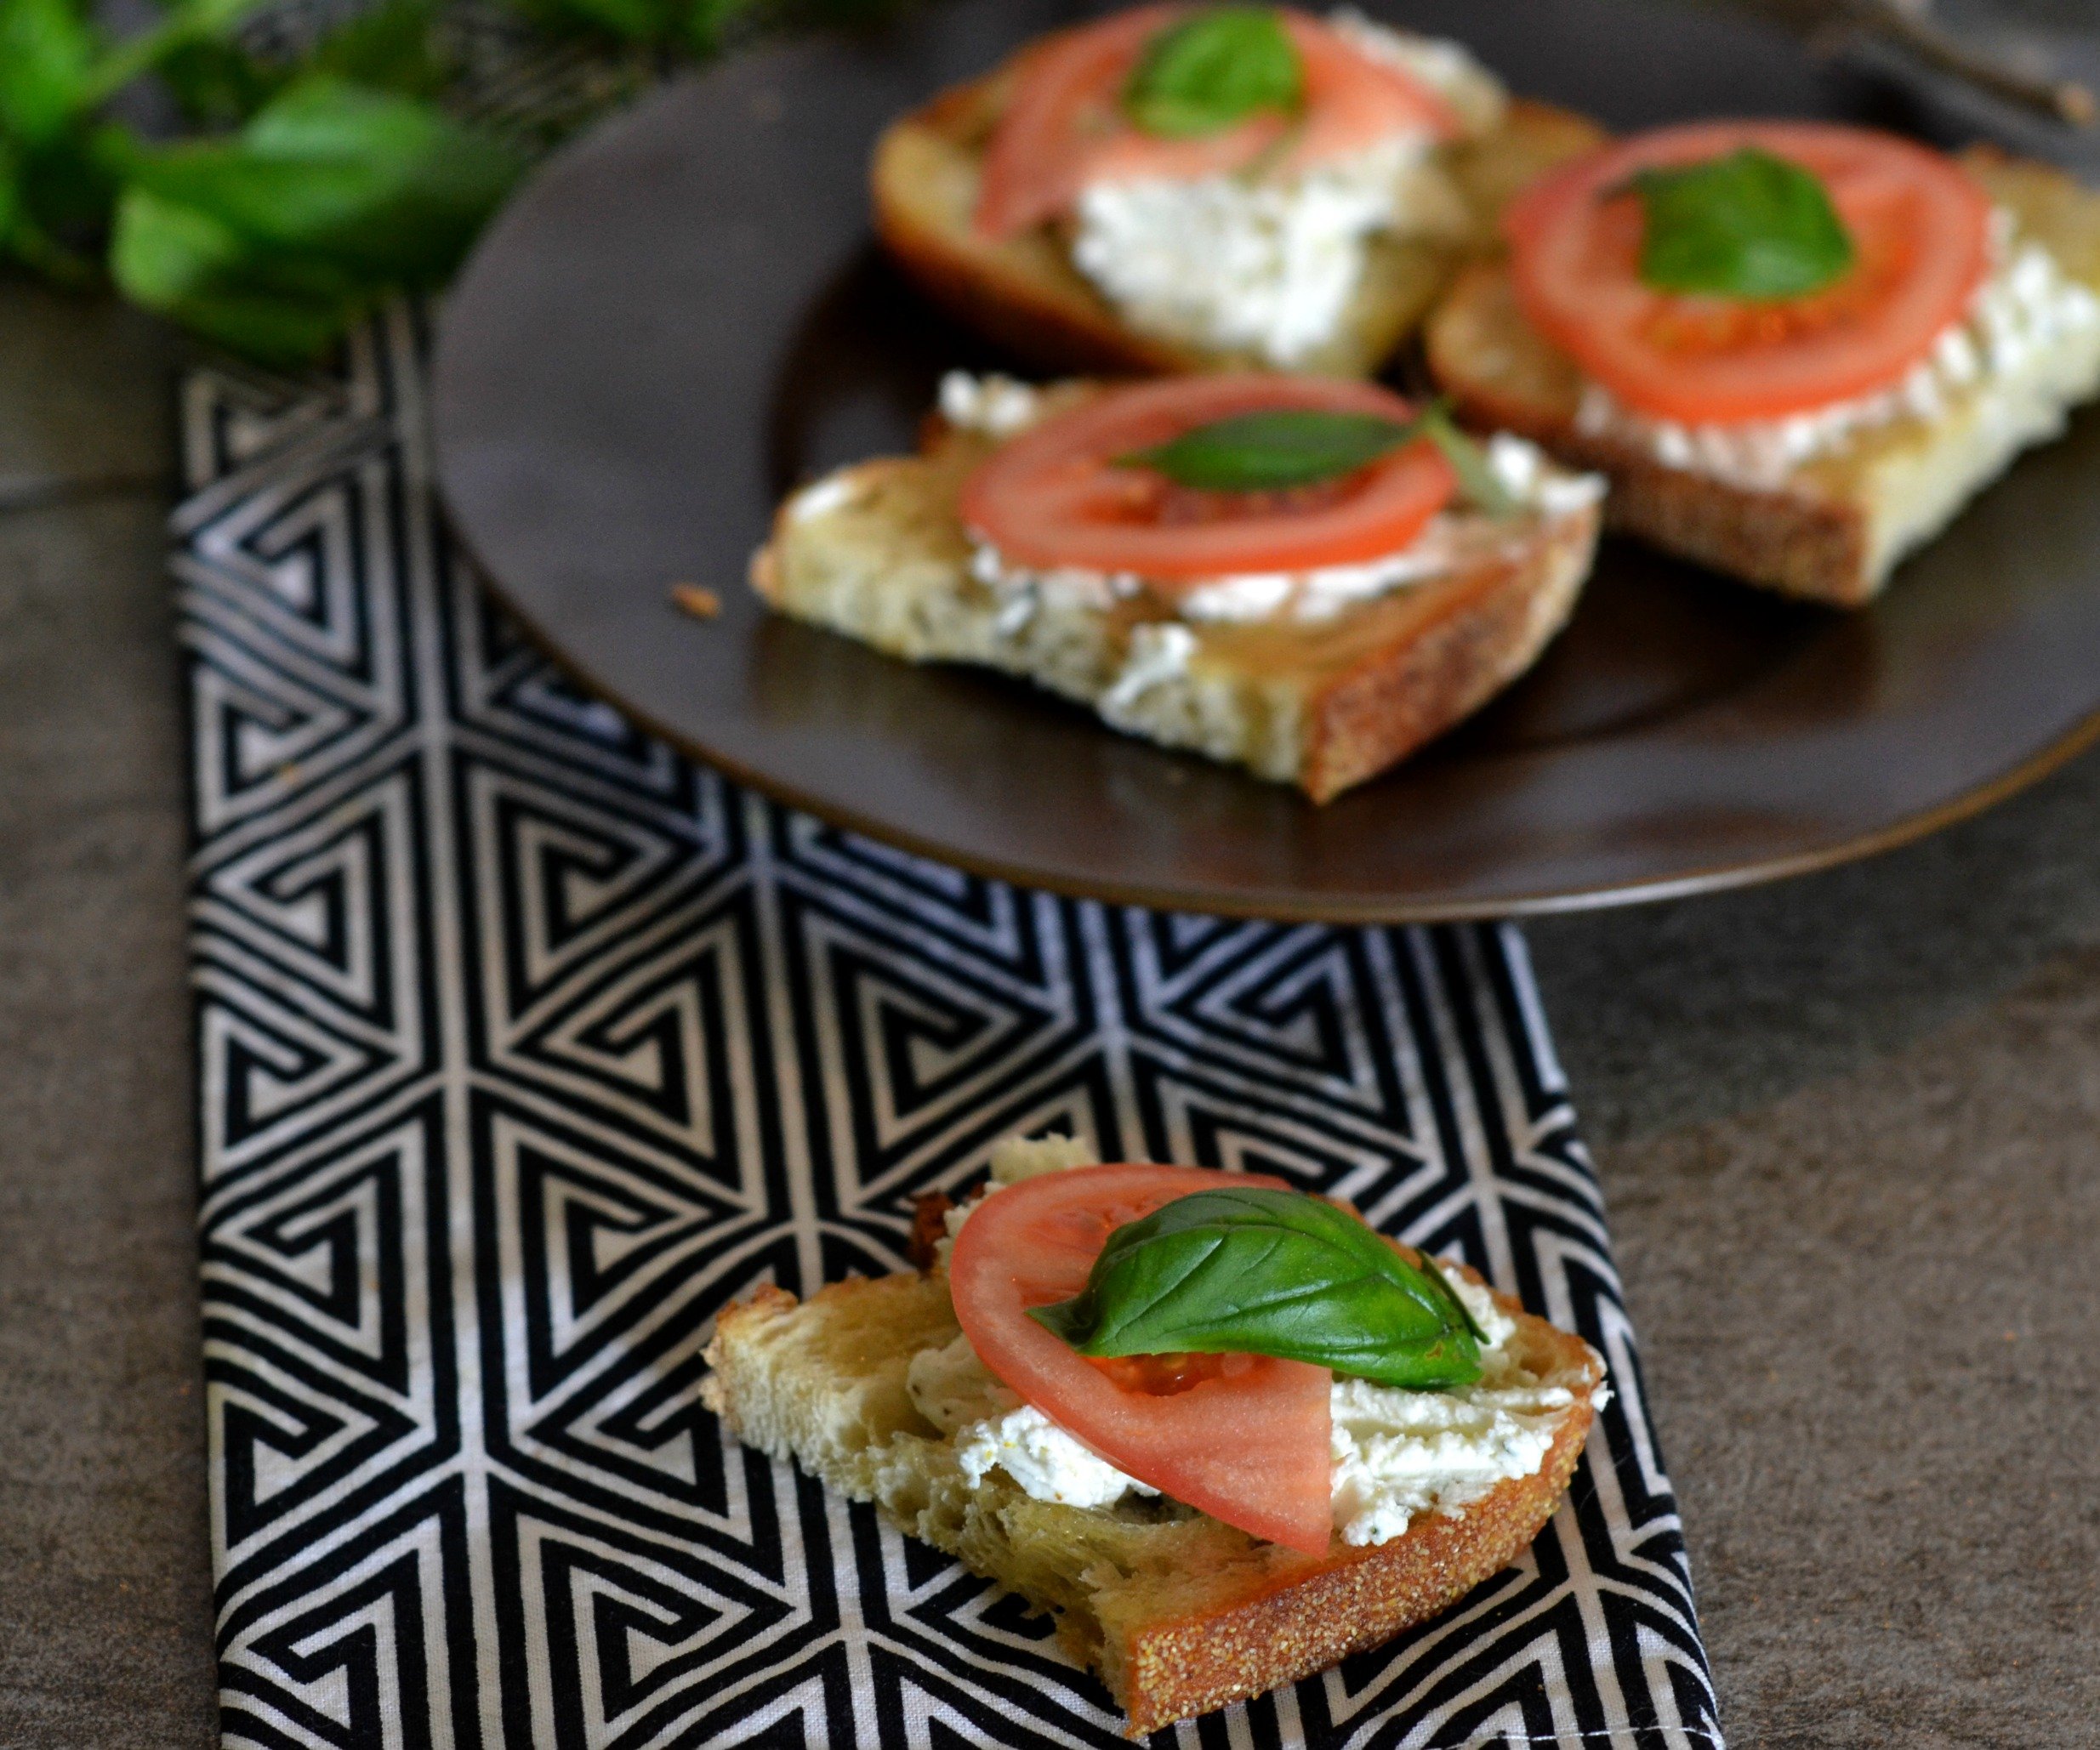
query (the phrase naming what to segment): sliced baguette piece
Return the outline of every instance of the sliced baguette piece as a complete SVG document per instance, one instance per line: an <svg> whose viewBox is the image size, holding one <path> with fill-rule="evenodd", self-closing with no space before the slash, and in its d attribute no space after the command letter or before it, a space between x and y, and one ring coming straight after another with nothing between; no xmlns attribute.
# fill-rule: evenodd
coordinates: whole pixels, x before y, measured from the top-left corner
<svg viewBox="0 0 2100 1750"><path fill-rule="evenodd" d="M778 611L855 638L908 661L959 661L1006 670L1093 707L1113 727L1295 784L1320 803L1374 776L1470 714L1530 667L1571 613L1592 561L1600 516L1595 503L1527 515L1491 553L1445 576L1397 588L1319 621L1189 623L1163 599L1141 591L1105 608L1041 597L1027 615L971 574L971 549L956 514L957 492L991 440L933 422L920 456L878 459L843 470L787 501L751 567L752 585Z"/></svg>
<svg viewBox="0 0 2100 1750"><path fill-rule="evenodd" d="M1424 337L1430 372L1470 423L1522 432L1569 463L1608 474L1607 524L1733 577L1796 596L1843 607L1859 607L1877 596L1898 560L1935 536L2024 448L2062 434L2069 409L2100 394L2100 329L2073 344L2037 351L2023 368L1953 396L1938 418L1907 418L1858 433L1843 448L1796 469L1781 487L1757 490L1662 463L1636 443L1578 429L1584 379L1577 366L1524 320L1504 264L1483 259L1463 270L1427 322ZM2017 241L2038 241L2071 277L2100 293L2100 197L2058 170L1974 148L1961 161L2015 221Z"/></svg>
<svg viewBox="0 0 2100 1750"><path fill-rule="evenodd" d="M998 1469L974 1485L959 1467L955 1443L919 1412L906 1384L911 1357L959 1334L942 1271L833 1283L805 1302L771 1286L720 1314L701 1398L738 1439L879 1509L891 1523L1056 1615L1060 1644L1074 1660L1093 1666L1126 1713L1131 1738L1311 1674L1437 1614L1522 1555L1551 1515L1579 1457L1598 1402L1603 1365L1584 1341L1495 1297L1520 1325L1511 1345L1528 1372L1572 1395L1539 1471L1503 1482L1456 1516L1426 1514L1385 1545L1352 1548L1337 1537L1319 1559L1255 1539L1189 1509L1129 1497L1112 1509L1078 1508L1032 1499Z"/></svg>
<svg viewBox="0 0 2100 1750"><path fill-rule="evenodd" d="M966 323L1044 370L1151 374L1263 364L1249 355L1203 349L1133 330L1073 265L1064 241L1049 226L994 242L973 230L985 146L1012 89L1019 57L977 81L948 89L892 124L879 139L870 173L877 232L898 264L939 303ZM1385 237L1374 241L1365 276L1334 343L1297 366L1317 375L1371 376L1415 328L1460 261L1489 237L1506 198L1539 172L1599 142L1602 132L1583 118L1541 104L1511 102L1499 128L1449 151L1449 171L1469 212L1458 233L1437 241Z"/></svg>

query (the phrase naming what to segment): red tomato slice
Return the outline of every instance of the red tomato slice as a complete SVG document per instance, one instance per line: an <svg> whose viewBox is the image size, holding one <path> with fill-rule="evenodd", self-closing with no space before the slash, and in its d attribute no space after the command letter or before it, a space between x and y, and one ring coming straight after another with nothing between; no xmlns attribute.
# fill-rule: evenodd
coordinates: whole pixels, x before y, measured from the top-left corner
<svg viewBox="0 0 2100 1750"><path fill-rule="evenodd" d="M950 1284L958 1318L975 1351L1004 1384L1123 1472L1244 1531L1317 1555L1327 1552L1331 1530L1329 1369L1252 1355L1220 1357L1220 1366L1189 1369L1195 1384L1129 1364L1090 1361L1025 1315L1027 1310L1078 1294L1110 1232L1180 1196L1215 1186L1223 1176L1217 1170L1148 1165L1113 1165L1044 1174L989 1195L976 1206L955 1242L950 1262ZM1272 1178L1233 1174L1232 1183L1278 1185Z"/></svg>
<svg viewBox="0 0 2100 1750"><path fill-rule="evenodd" d="M1004 443L965 480L958 505L963 523L1013 562L1039 569L1072 567L1137 576L1170 588L1237 573L1297 571L1379 559L1404 548L1456 491L1456 478L1442 453L1427 440L1408 445L1341 480L1283 493L1229 494L1191 491L1146 469L1116 466L1116 458L1164 443L1198 426L1249 412L1304 408L1409 419L1414 411L1403 399L1377 385L1263 373L1241 373L1166 379L1109 389Z"/></svg>
<svg viewBox="0 0 2100 1750"><path fill-rule="evenodd" d="M1505 216L1515 290L1528 318L1622 402L1648 414L1688 423L1731 423L1785 417L1870 393L1899 381L1962 313L1989 270L1989 202L1983 190L1942 153L1873 130L1809 122L1721 122L1663 129L1608 147L1552 173L1518 196ZM1637 197L1609 194L1640 168L1712 158L1750 145L1804 166L1823 179L1858 250L1855 267L1831 288L1794 300L1741 300L1655 292L1637 276L1644 217Z"/></svg>
<svg viewBox="0 0 2100 1750"><path fill-rule="evenodd" d="M1119 99L1140 54L1153 36L1197 9L1181 3L1144 7L1050 37L1028 56L987 150L975 227L990 239L1006 237L1067 211L1082 189L1096 182L1151 178L1187 179L1243 168L1276 146L1293 122L1269 112L1212 135L1165 139L1143 134L1126 120ZM1305 77L1305 110L1278 168L1299 168L1355 152L1399 132L1452 139L1461 130L1458 118L1441 94L1394 66L1365 57L1329 26L1301 13L1284 11L1282 17L1299 51Z"/></svg>

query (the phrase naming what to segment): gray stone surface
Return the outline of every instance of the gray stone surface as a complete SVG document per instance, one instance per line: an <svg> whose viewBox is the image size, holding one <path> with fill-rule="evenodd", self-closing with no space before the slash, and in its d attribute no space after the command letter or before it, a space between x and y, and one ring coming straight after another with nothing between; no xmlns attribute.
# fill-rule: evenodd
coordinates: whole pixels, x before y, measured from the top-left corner
<svg viewBox="0 0 2100 1750"><path fill-rule="evenodd" d="M158 1750L213 1742L183 932L183 776L176 679L163 560L170 374L165 345L147 325L0 279L0 1744Z"/></svg>
<svg viewBox="0 0 2100 1750"><path fill-rule="evenodd" d="M1702 1612L1730 1733L1739 1746L2063 1746L2100 1743L2100 1500L2091 1486L2100 1438L2100 759L2091 756L1991 815L1900 853L1833 873L1738 895L1534 925L1529 939L1558 1043L1602 1168L1650 1392L1684 1509Z"/></svg>

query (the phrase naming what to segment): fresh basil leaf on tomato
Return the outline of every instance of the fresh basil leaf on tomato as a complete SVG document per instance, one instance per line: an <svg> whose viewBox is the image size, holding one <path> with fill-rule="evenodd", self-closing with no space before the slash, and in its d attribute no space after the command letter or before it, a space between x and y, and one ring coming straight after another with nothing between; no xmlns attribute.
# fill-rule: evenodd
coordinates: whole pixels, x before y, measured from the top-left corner
<svg viewBox="0 0 2100 1750"><path fill-rule="evenodd" d="M1316 485L1354 473L1408 443L1426 438L1436 445L1456 473L1462 495L1490 515L1505 516L1517 508L1476 446L1454 423L1443 404L1435 402L1410 420L1306 408L1287 408L1238 415L1193 428L1166 443L1118 458L1122 465L1152 469L1186 488L1224 492L1282 491Z"/></svg>
<svg viewBox="0 0 2100 1750"><path fill-rule="evenodd" d="M1164 138L1198 137L1222 131L1264 110L1290 113L1303 103L1304 74L1301 59L1280 16L1271 9L1222 5L1204 10L1163 30L1145 46L1124 90L1123 102L1127 116L1143 132Z"/></svg>
<svg viewBox="0 0 2100 1750"><path fill-rule="evenodd" d="M1288 1190L1237 1186L1185 1196L1111 1234L1078 1297L1031 1310L1030 1315L1083 1355L1100 1357L1178 1353L1245 1353L1302 1361L1388 1386L1433 1390L1466 1384L1480 1377L1479 1336L1454 1290L1434 1267L1419 1267L1358 1219L1321 1199Z"/></svg>
<svg viewBox="0 0 2100 1750"><path fill-rule="evenodd" d="M1124 465L1151 468L1181 486L1221 492L1275 491L1312 485L1357 471L1417 435L1415 422L1398 422L1378 415L1330 412L1310 408L1283 408L1233 416L1193 428L1166 443L1119 458Z"/></svg>
<svg viewBox="0 0 2100 1750"><path fill-rule="evenodd" d="M1639 266L1642 281L1658 290L1750 299L1786 299L1820 292L1844 276L1856 260L1854 244L1821 179L1799 163L1751 145L1699 162L1641 170L1613 193L1631 192L1643 202L1645 223Z"/></svg>

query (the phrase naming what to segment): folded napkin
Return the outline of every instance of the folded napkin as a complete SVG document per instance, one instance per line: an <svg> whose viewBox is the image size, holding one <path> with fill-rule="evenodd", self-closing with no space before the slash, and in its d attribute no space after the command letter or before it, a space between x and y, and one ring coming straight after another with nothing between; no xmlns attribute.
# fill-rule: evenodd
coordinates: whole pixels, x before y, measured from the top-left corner
<svg viewBox="0 0 2100 1750"><path fill-rule="evenodd" d="M1159 1737L1191 1746L1718 1745L1674 1499L1658 1454L1598 1195L1513 929L1341 929L1224 921L1073 901L976 878L831 828L728 784L636 730L527 647L447 547L430 499L416 318L402 310L358 337L341 380L298 386L206 370L187 380L182 410L190 492L173 520L193 740L194 919L211 1515L225 1741L282 1746L1102 1746L1121 1743L1109 1698L1011 1598L724 1435L694 1395L714 1309L766 1280L794 1287L902 1266L913 1194L969 1179L1002 1136L1066 1128L1105 1154L1261 1169L1342 1196L1409 1242L1458 1253L1604 1353L1614 1391L1566 1503L1528 1557L1436 1621L1289 1690Z"/></svg>

